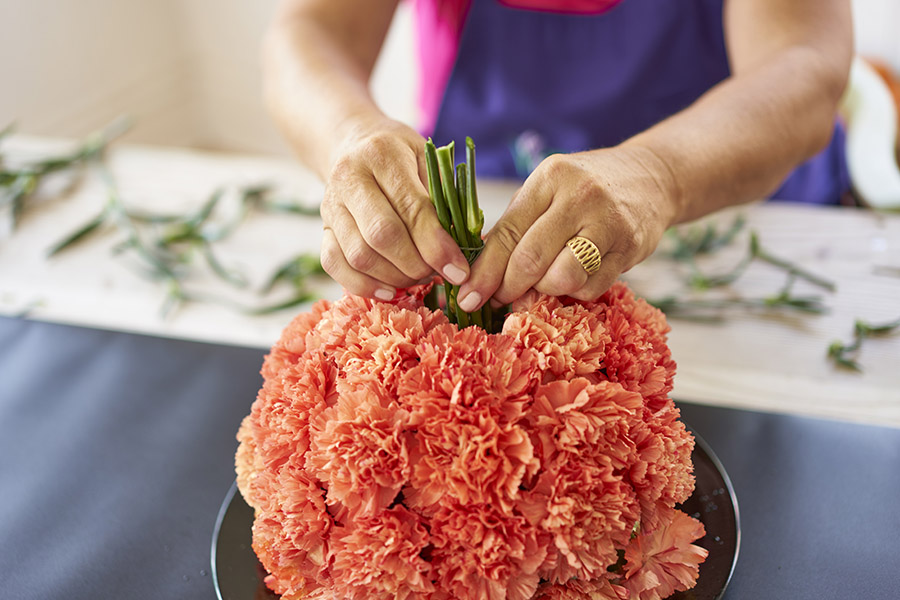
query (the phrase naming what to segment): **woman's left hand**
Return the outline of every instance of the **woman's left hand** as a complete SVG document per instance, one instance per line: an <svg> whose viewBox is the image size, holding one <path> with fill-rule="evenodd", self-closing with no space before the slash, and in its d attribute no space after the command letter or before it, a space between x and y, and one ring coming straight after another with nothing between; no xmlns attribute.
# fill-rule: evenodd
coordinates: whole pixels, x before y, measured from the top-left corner
<svg viewBox="0 0 900 600"><path fill-rule="evenodd" d="M459 291L459 306L468 312L474 311L492 298L501 304L511 303L533 288L547 295L567 295L580 300L593 300L609 288L619 275L649 256L655 249L666 229L677 220L679 200L678 186L674 176L654 153L641 146L619 147L565 155L553 155L544 160L516 193L504 215L487 235L484 250L472 267L471 276ZM586 238L595 244L603 258L599 269L590 276L565 243L576 235Z"/></svg>

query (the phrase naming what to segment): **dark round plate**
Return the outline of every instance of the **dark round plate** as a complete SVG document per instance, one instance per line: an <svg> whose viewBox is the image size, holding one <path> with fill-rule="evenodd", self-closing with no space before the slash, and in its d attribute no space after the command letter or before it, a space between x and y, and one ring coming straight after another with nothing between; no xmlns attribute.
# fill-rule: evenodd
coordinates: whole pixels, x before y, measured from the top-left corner
<svg viewBox="0 0 900 600"><path fill-rule="evenodd" d="M719 600L723 596L737 562L740 540L740 528L738 504L730 479L720 461L702 438L695 434L696 442L693 458L696 481L694 494L681 506L682 510L703 522L707 534L696 543L709 551L709 555L700 568L700 575L696 586L690 591L673 594L669 600ZM268 590L262 581L265 574L251 546L253 511L245 502L233 483L220 509L213 534L211 549L211 567L218 600L253 600L278 599L277 595Z"/></svg>

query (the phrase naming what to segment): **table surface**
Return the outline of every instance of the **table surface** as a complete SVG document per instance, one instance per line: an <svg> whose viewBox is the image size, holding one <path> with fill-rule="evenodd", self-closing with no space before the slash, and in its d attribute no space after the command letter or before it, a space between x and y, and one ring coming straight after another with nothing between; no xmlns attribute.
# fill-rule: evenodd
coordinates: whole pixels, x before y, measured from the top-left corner
<svg viewBox="0 0 900 600"><path fill-rule="evenodd" d="M218 510L234 478L235 433L256 394L263 351L14 319L0 318L0 533L0 596L20 600L91 600L109 598L144 600L211 600L215 597L210 568L210 545ZM738 564L725 600L858 598L894 600L900 587L900 513L896 509L900 488L900 433L898 429L680 403L683 419L715 450L731 477L740 507L742 539Z"/></svg>
<svg viewBox="0 0 900 600"><path fill-rule="evenodd" d="M702 404L773 411L900 427L900 334L867 341L859 354L862 374L838 369L826 359L826 348L836 339L850 342L856 318L879 324L900 318L900 215L881 215L861 210L764 203L723 211L704 221L727 226L737 213L746 216L747 228L733 244L698 263L705 273L722 273L738 262L746 251L748 231L757 231L765 248L837 283L835 293L824 292L802 281L795 285L796 294L820 294L829 311L821 315L784 314L773 311L732 312L717 325L671 319L670 343L678 368L674 396ZM48 247L101 210L107 197L101 181L90 173L63 195L51 186L15 232L0 229L0 315L16 315L25 310L36 319L257 348L269 347L298 308L255 318L218 304L192 303L166 318L159 314L165 292L157 284L138 277L126 257L112 257L111 248L121 239L114 233L99 235L50 260L45 256ZM110 151L108 161L124 200L129 206L162 212L183 210L200 205L214 189L266 182L312 206L322 197L322 184L291 160L218 154L176 149L123 146ZM250 291L227 289L213 277L200 277L190 283L194 291L227 295L247 305L261 302L254 291L281 261L301 251L318 253L322 223L316 218L252 215L233 237L216 247L224 264L240 267L252 283ZM684 292L687 268L659 253L624 276L638 293L653 298ZM782 270L755 262L737 282L717 293L724 296L759 297L777 294L786 279ZM5 155L18 159L40 156L71 146L64 141L15 135L2 143ZM480 195L488 224L498 219L516 186L501 182L481 182ZM324 282L315 288L322 296L335 299L341 292L335 284Z"/></svg>
<svg viewBox="0 0 900 600"><path fill-rule="evenodd" d="M64 195L51 187L15 231L0 230L0 314L28 313L28 318L0 318L0 594L18 600L120 598L213 599L208 550L218 509L233 480L234 435L260 384L258 372L263 353L295 311L254 318L216 304L190 304L165 319L158 314L163 294L156 285L137 277L125 257L111 257L110 250L119 240L113 232L96 237L51 260L45 249L102 209L106 195L100 181L90 174ZM850 210L759 204L740 209L767 249L837 282L837 292L823 294L830 312L816 316L737 312L716 325L672 320L671 347L679 366L675 392L685 419L718 454L732 478L743 516L741 557L726 599L831 597L896 598L900 583L900 513L895 508L900 492L900 335L867 342L859 356L864 373L837 370L825 360L825 349L834 338L849 339L854 318L883 322L900 317L900 218ZM289 160L122 146L108 158L126 203L137 208L171 212L199 205L217 187L267 182L314 205L322 195L321 184ZM314 218L255 215L217 250L223 262L241 266L257 287L281 260L301 251L318 252L322 224ZM660 253L625 276L638 293L654 298L683 290L685 269ZM784 282L783 272L755 263L724 294L759 297L776 293ZM515 186L487 181L480 189L488 222L497 220ZM40 156L66 145L54 140L14 137L2 147L18 157ZM706 273L721 272L740 260L747 244L744 237L700 264ZM235 294L237 302L260 302L256 293L227 291L213 278L191 281L192 291ZM341 293L332 283L317 288L327 298ZM735 210L710 217L713 222L730 223ZM819 293L801 282L797 293Z"/></svg>

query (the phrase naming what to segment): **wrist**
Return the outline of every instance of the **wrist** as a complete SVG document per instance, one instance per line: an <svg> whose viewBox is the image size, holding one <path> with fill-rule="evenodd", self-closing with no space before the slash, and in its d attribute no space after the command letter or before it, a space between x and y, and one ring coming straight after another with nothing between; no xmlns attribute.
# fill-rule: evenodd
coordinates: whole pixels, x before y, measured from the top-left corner
<svg viewBox="0 0 900 600"><path fill-rule="evenodd" d="M392 121L375 107L367 106L350 112L336 123L331 134L331 138L334 142L331 146L331 150L328 157L328 165L330 169L346 153L348 149L358 144L363 140L389 128Z"/></svg>
<svg viewBox="0 0 900 600"><path fill-rule="evenodd" d="M680 181L670 159L651 145L629 140L620 145L619 149L625 152L630 160L635 162L647 174L655 189L667 220L667 226L671 226L683 221L686 213L685 195Z"/></svg>

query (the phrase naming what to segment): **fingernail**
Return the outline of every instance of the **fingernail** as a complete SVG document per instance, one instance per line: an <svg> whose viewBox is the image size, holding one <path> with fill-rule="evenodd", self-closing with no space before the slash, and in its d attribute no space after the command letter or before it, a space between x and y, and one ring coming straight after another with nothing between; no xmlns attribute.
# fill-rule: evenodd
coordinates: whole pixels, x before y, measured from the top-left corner
<svg viewBox="0 0 900 600"><path fill-rule="evenodd" d="M395 296L396 292L386 288L381 288L376 290L374 294L376 298L384 301L388 301L392 300Z"/></svg>
<svg viewBox="0 0 900 600"><path fill-rule="evenodd" d="M465 280L467 276L466 272L453 264L448 264L443 268L443 272L447 279L452 283L458 285L462 284Z"/></svg>
<svg viewBox="0 0 900 600"><path fill-rule="evenodd" d="M464 312L473 312L481 303L481 295L477 292L470 292L458 301L458 305Z"/></svg>

